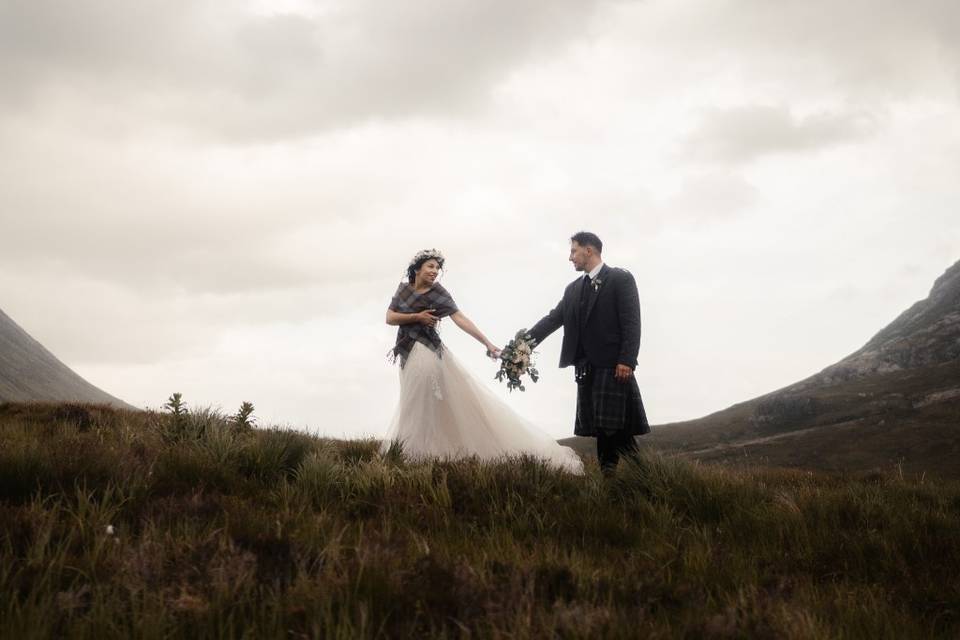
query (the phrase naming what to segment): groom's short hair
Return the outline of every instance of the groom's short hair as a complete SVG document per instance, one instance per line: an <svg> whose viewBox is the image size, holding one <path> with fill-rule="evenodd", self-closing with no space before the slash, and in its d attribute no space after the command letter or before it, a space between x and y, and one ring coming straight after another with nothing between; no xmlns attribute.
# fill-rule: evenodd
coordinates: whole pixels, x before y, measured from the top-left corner
<svg viewBox="0 0 960 640"><path fill-rule="evenodd" d="M597 235L586 231L582 231L574 234L570 239L571 241L576 243L581 246L592 246L598 254L602 254L602 242Z"/></svg>

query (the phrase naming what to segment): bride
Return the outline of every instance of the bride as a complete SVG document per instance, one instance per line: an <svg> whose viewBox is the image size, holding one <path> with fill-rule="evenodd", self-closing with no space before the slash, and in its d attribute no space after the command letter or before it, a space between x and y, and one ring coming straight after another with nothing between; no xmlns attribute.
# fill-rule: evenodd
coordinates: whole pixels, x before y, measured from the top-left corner
<svg viewBox="0 0 960 640"><path fill-rule="evenodd" d="M444 264L444 256L434 249L418 252L407 268L407 281L400 284L386 312L386 324L398 326L397 342L390 356L400 364L400 400L383 445L385 451L392 441L400 441L406 454L413 458L470 456L475 455L482 459L494 459L506 455L529 454L546 459L549 463L575 473L583 473L582 461L572 449L561 445L516 413L469 373L442 342L437 330L440 319L449 316L457 326L483 344L491 356L496 357L500 352L456 305L450 294L436 281Z"/></svg>

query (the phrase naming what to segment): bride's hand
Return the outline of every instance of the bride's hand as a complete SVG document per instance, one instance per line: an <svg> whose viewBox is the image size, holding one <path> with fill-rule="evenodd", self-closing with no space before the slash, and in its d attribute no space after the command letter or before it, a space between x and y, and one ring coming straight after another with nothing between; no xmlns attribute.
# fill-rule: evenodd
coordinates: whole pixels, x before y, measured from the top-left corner
<svg viewBox="0 0 960 640"><path fill-rule="evenodd" d="M486 345L487 349L486 355L492 359L495 360L499 359L502 351L499 347L491 343Z"/></svg>
<svg viewBox="0 0 960 640"><path fill-rule="evenodd" d="M431 327L436 326L439 320L436 316L432 315L435 309L431 309L423 311L416 314L418 323Z"/></svg>

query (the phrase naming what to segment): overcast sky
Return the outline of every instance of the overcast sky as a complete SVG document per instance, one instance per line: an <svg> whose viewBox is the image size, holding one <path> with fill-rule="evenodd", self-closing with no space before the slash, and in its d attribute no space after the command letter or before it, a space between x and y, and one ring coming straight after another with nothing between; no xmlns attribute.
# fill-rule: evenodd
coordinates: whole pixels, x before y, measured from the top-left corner
<svg viewBox="0 0 960 640"><path fill-rule="evenodd" d="M245 399L253 402L262 421L338 436L378 435L385 430L398 396L397 370L385 360L396 330L384 324L384 311L413 253L436 246L448 256L443 282L466 314L501 347L518 328L530 326L552 307L575 274L567 259L569 235L586 228L605 240L604 260L634 272L640 291L644 331L637 374L651 420L657 424L701 416L801 379L851 353L930 288L935 278L960 257L960 5L953 0L783 0L610 0L240 1L216 0L0 0L0 308L89 381L137 406L158 407L176 390L191 404L233 410ZM503 398L555 437L571 436L575 387L570 370L559 370L559 332L540 348L541 383ZM442 338L478 376L497 386L481 346L447 321Z"/></svg>

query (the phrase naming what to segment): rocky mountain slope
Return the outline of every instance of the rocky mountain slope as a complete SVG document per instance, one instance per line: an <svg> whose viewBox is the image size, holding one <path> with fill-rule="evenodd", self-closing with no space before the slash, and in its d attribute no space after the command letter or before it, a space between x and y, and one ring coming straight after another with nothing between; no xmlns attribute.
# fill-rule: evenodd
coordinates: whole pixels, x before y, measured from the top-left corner
<svg viewBox="0 0 960 640"><path fill-rule="evenodd" d="M899 466L903 471L960 477L960 260L937 279L928 297L914 304L856 352L812 376L787 387L696 420L658 426L642 443L702 461L796 467L841 471L864 471ZM583 449L589 444L575 443Z"/></svg>
<svg viewBox="0 0 960 640"><path fill-rule="evenodd" d="M0 402L24 402L28 401L67 402L75 401L100 404L108 404L116 407L132 409L129 405L89 383L64 364L25 331L0 309Z"/></svg>
<svg viewBox="0 0 960 640"><path fill-rule="evenodd" d="M960 260L936 280L929 297L916 303L875 336L861 349L816 375L789 388L795 392L877 374L920 368L955 362L960 358Z"/></svg>

